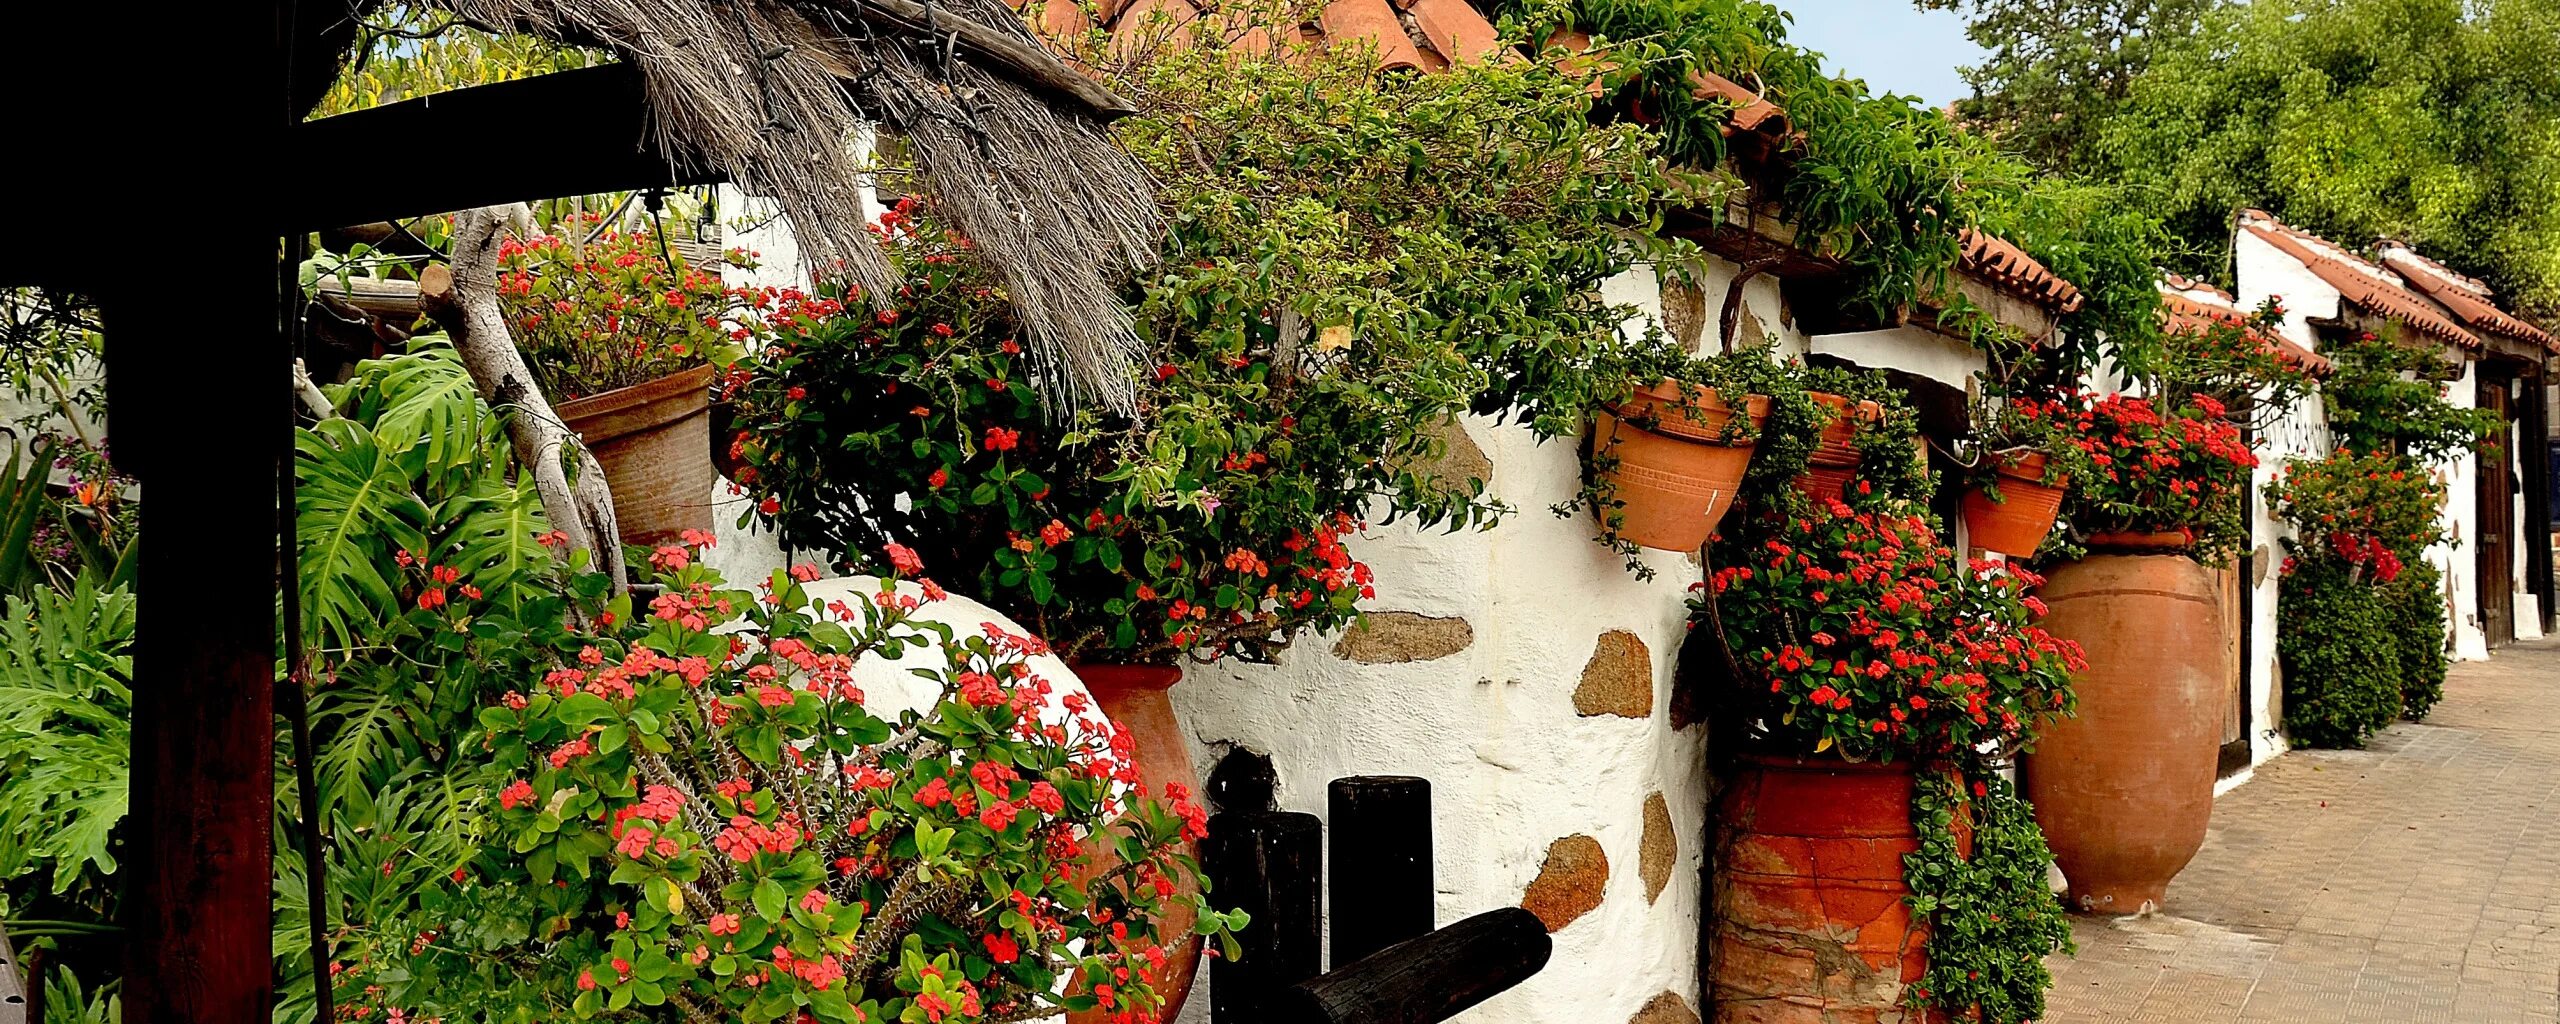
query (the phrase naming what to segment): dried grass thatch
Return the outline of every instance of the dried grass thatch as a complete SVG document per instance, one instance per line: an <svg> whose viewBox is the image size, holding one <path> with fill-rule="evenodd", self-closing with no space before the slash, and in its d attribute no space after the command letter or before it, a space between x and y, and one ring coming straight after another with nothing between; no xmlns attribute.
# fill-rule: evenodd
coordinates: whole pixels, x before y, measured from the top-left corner
<svg viewBox="0 0 2560 1024"><path fill-rule="evenodd" d="M1014 303L1053 396L1063 408L1089 403L1129 413L1138 343L1115 288L1155 259L1160 224L1151 181L1105 130L1126 104L1055 60L1001 0L433 0L463 19L607 49L642 70L665 152L699 154L748 190L776 200L814 266L835 265L873 296L893 294L899 278L867 231L858 198L865 174L846 145L854 127L875 123L905 136L940 218L970 236Z"/></svg>

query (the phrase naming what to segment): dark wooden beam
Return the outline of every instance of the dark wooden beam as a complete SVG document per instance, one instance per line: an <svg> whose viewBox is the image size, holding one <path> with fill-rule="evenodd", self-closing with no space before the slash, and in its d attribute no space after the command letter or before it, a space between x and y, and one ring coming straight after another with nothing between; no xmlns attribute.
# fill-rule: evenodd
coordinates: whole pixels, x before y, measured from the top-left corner
<svg viewBox="0 0 2560 1024"><path fill-rule="evenodd" d="M611 64L447 92L298 124L290 133L288 166L300 181L283 199L276 228L285 233L326 229L518 201L711 183L724 177L696 154L680 153L672 161L658 150L640 73L631 65ZM387 144L436 158L408 157L402 170L380 158ZM521 151L515 141L540 141L539 155Z"/></svg>
<svg viewBox="0 0 2560 1024"><path fill-rule="evenodd" d="M1392 945L1362 960L1284 990L1274 999L1272 1020L1303 1024L1438 1024L1522 982L1542 969L1552 954L1552 941L1538 917L1525 909L1510 907L1477 915L1430 934Z"/></svg>

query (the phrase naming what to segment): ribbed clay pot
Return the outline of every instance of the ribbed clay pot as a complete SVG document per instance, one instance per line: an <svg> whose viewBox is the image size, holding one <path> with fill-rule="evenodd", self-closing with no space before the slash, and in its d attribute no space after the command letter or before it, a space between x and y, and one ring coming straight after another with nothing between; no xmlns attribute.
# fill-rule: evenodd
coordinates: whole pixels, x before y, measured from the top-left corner
<svg viewBox="0 0 2560 1024"><path fill-rule="evenodd" d="M2067 483L2067 477L2046 483L2047 457L2039 452L2004 461L1995 471L2001 500L1994 500L1983 486L1970 487L1961 498L1960 508L1970 546L2020 558L2032 557L2052 530Z"/></svg>
<svg viewBox="0 0 2560 1024"><path fill-rule="evenodd" d="M2051 724L2021 766L2026 792L2069 887L2066 905L2086 913L2132 914L2161 905L2166 887L2200 848L2210 817L2222 727L2229 695L2224 672L2224 631L2217 590L2208 571L2185 553L2190 540L2183 533L2092 536L2089 556L2053 569L2039 594L2050 610L2040 624L2055 636L2080 643L2090 666L2075 679L2078 714Z"/></svg>
<svg viewBox="0 0 2560 1024"><path fill-rule="evenodd" d="M1632 398L1596 415L1591 440L1594 452L1614 456L1616 465L1601 475L1614 486L1617 499L1623 503L1620 536L1643 547L1694 552L1704 545L1732 504L1757 442L1729 442L1725 437L1737 413L1745 417L1754 431L1766 421L1768 402L1765 396L1749 395L1739 411L1711 389L1691 386L1685 403L1681 384L1668 380L1637 390Z"/></svg>
<svg viewBox="0 0 2560 1024"><path fill-rule="evenodd" d="M1817 502L1843 498L1862 460L1862 453L1854 443L1860 425L1876 421L1881 415L1881 406L1871 401L1859 401L1853 406L1845 396L1810 391L1807 395L1818 405L1825 420L1814 451L1809 457L1806 469L1793 479L1792 484L1800 492Z"/></svg>
<svg viewBox="0 0 2560 1024"><path fill-rule="evenodd" d="M1168 784L1178 784L1189 790L1194 800L1201 799L1199 781L1191 759L1184 730L1169 701L1169 689L1182 678L1179 666L1123 665L1080 663L1070 666L1101 709L1114 722L1129 729L1135 744L1133 754L1141 781L1150 797L1165 801ZM1200 937L1194 936L1167 949L1169 956L1162 976L1151 979L1165 1001L1159 1018L1168 1021L1176 1019L1193 985L1202 946ZM1197 916L1186 904L1170 905L1157 925L1159 934L1189 931ZM1070 1024L1102 1024L1110 1015L1100 1009L1069 1015ZM1184 883L1174 898L1183 899L1196 892L1196 887Z"/></svg>
<svg viewBox="0 0 2560 1024"><path fill-rule="evenodd" d="M684 530L711 530L713 519L710 501L718 477L711 458L707 387L714 370L706 365L643 383L561 403L554 410L569 430L579 435L605 471L622 542L645 546L675 543Z"/></svg>
<svg viewBox="0 0 2560 1024"><path fill-rule="evenodd" d="M1905 990L1926 974L1927 923L1908 906L1903 859L1920 845L1910 818L1915 777L1910 762L1854 764L1834 758L1793 759L1745 755L1721 794L1710 1004L1712 1024L1920 1024L1924 1016L1905 1007ZM1959 849L1969 848L1970 832L1959 827Z"/></svg>

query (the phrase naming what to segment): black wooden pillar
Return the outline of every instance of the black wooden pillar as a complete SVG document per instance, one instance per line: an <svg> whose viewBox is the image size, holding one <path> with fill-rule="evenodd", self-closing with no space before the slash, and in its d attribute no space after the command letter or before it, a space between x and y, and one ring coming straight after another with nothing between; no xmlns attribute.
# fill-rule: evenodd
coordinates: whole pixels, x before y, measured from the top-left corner
<svg viewBox="0 0 2560 1024"><path fill-rule="evenodd" d="M1321 972L1322 886L1323 824L1313 814L1269 811L1225 811L1213 817L1201 850L1214 904L1224 910L1244 909L1252 920L1237 936L1244 955L1234 961L1222 957L1211 962L1211 1000L1214 1019L1223 1024L1251 1024L1279 1019L1268 1016L1269 1002L1283 989Z"/></svg>
<svg viewBox="0 0 2560 1024"><path fill-rule="evenodd" d="M1331 962L1337 971L1393 944L1429 933L1436 927L1436 894L1432 879L1432 826L1429 782L1413 776L1359 776L1337 779L1329 785L1328 846Z"/></svg>

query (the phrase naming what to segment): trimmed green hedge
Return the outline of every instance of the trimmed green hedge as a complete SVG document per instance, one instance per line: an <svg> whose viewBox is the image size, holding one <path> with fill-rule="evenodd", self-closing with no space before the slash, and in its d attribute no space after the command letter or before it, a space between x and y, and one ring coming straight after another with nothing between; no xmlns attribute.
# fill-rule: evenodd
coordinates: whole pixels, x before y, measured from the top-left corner
<svg viewBox="0 0 2560 1024"><path fill-rule="evenodd" d="M2284 725L2295 746L2360 748L2370 736L2399 717L2403 706L2403 659L2389 590L2352 576L2345 564L2325 557L2296 560L2282 580L2279 604L2278 648L2283 670Z"/></svg>

